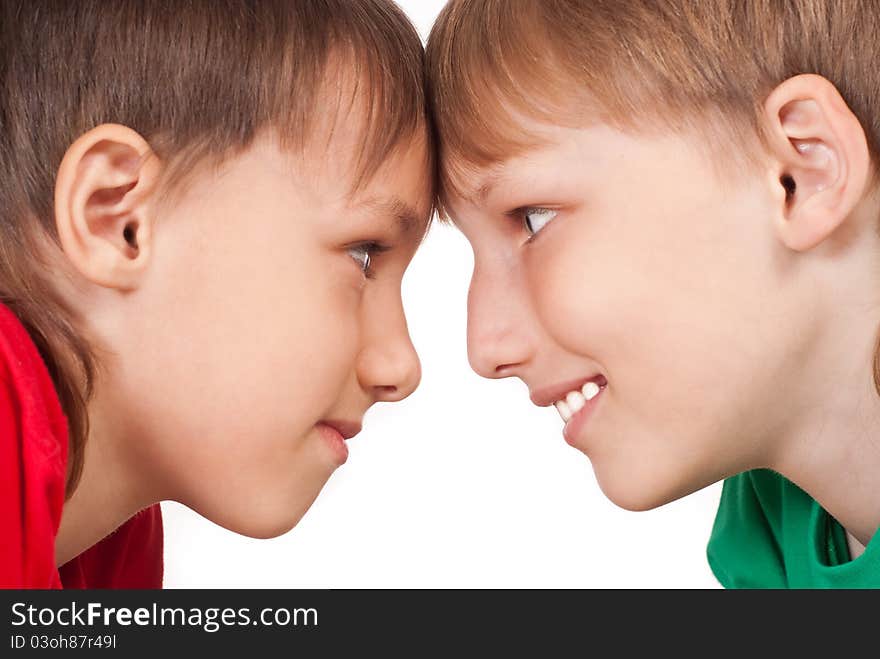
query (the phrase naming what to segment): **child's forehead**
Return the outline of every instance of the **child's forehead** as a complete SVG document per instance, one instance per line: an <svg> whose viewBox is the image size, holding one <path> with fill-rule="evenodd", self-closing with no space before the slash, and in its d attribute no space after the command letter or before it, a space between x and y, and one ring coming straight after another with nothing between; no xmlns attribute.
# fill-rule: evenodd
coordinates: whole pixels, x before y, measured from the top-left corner
<svg viewBox="0 0 880 659"><path fill-rule="evenodd" d="M351 188L348 197L348 204L359 204L376 212L395 218L406 235L423 234L431 214L434 190L433 157L428 140L424 135L417 133L402 140L376 169L368 174L356 187Z"/></svg>
<svg viewBox="0 0 880 659"><path fill-rule="evenodd" d="M334 131L332 135L313 140L306 150L290 154L293 169L297 175L319 187L330 186L345 193L341 200L347 205L360 204L370 200L397 197L406 200L406 205L420 214L429 214L433 189L432 163L434 157L427 134L427 127L399 136L395 143L387 145L380 154L364 154L365 132L373 129L369 126L353 127L351 122Z"/></svg>
<svg viewBox="0 0 880 659"><path fill-rule="evenodd" d="M518 138L503 149L496 142L493 146L494 158L479 160L470 150L441 149L439 203L441 214L452 215L452 209L490 210L519 201L540 202L548 200L529 197L552 196L563 188L569 189L577 182L601 180L613 175L633 175L650 171L657 163L684 158L732 184L749 180L765 168L766 155L753 140L744 138L739 142L726 142L727 135L719 130L715 139L707 139L707 130L700 124L682 128L648 122L630 125L589 117L578 125L554 125L539 119L522 119L518 125Z"/></svg>
<svg viewBox="0 0 880 659"><path fill-rule="evenodd" d="M585 122L583 126L575 127L554 124L530 118L520 118L515 126L511 126L512 133L516 133L516 140L502 145L496 142L493 147L492 158L480 158L465 149L456 150L444 149L440 162L441 194L449 200L480 207L486 204L497 190L505 188L512 184L521 185L543 172L581 155L587 160L592 154L585 152L582 139L573 139L574 136L594 128L603 128L600 124Z"/></svg>
<svg viewBox="0 0 880 659"><path fill-rule="evenodd" d="M357 132L351 133L352 141L335 136L335 148L322 149L317 142L304 154L287 154L292 174L301 183L297 186L317 202L324 204L340 217L357 218L371 218L371 222L388 226L402 243L419 243L426 232L433 209L434 183L432 162L433 156L427 136L418 131L413 134L402 137L376 166L361 173L354 153L358 145Z"/></svg>

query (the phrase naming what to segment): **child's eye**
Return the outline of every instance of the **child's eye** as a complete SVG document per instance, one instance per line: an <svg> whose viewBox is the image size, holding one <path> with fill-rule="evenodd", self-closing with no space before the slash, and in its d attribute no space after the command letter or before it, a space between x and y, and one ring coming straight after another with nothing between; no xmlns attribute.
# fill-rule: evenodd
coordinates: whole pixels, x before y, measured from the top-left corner
<svg viewBox="0 0 880 659"><path fill-rule="evenodd" d="M527 231L533 236L539 232L545 226L557 216L557 211L551 209L536 207L527 207L520 210L520 213Z"/></svg>
<svg viewBox="0 0 880 659"><path fill-rule="evenodd" d="M383 252L388 251L389 247L373 242L368 242L353 246L348 248L348 252L360 268L364 277L371 278L375 277L372 267L373 261L377 255Z"/></svg>

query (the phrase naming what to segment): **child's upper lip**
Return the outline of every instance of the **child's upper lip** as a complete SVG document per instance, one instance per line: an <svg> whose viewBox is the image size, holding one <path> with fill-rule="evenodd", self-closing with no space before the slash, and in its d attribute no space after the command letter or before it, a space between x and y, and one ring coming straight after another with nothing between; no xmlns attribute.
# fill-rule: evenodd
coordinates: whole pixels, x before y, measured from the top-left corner
<svg viewBox="0 0 880 659"><path fill-rule="evenodd" d="M601 386L608 383L603 375L599 373L594 374L566 381L538 389L530 390L530 398L535 405L543 407L549 406L564 398L566 394L572 391L578 390L586 383L590 381L595 381Z"/></svg>
<svg viewBox="0 0 880 659"><path fill-rule="evenodd" d="M321 423L331 427L338 431L342 435L344 439L348 439L358 434L362 430L362 425L359 421L336 420L322 420Z"/></svg>

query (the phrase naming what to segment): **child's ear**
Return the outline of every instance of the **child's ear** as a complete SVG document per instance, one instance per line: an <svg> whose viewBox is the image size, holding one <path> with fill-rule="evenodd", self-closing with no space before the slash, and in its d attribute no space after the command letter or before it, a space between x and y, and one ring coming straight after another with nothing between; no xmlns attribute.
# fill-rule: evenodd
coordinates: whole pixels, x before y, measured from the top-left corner
<svg viewBox="0 0 880 659"><path fill-rule="evenodd" d="M778 216L777 232L781 240L791 249L801 252L810 249L828 237L842 224L858 205L866 189L870 175L870 158L864 130L834 85L823 77L811 73L790 78L775 88L764 103L765 119L768 123L771 147L778 169L773 173L781 210Z"/></svg>
<svg viewBox="0 0 880 659"><path fill-rule="evenodd" d="M150 201L156 189L161 167L157 158L144 138L130 128L114 124L103 124L82 135L68 149L58 170L55 188L55 219L62 249L76 269L89 280L99 285L120 290L136 289L150 257L153 222L150 211Z"/></svg>

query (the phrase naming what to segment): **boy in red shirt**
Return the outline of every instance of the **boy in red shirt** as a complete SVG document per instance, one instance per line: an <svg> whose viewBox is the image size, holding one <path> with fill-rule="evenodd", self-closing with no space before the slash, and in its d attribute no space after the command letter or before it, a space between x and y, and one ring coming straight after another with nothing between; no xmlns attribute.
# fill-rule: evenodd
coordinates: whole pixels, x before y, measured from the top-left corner
<svg viewBox="0 0 880 659"><path fill-rule="evenodd" d="M431 143L424 109L421 42L414 28L390 0L343 1L226 0L220 3L92 2L4 1L0 27L0 340L0 583L4 587L160 587L163 545L158 501L176 499L224 527L254 537L276 537L294 526L347 455L346 439L358 433L365 410L376 401L399 401L413 391L421 375L399 299L402 275L424 233L431 210Z"/></svg>

